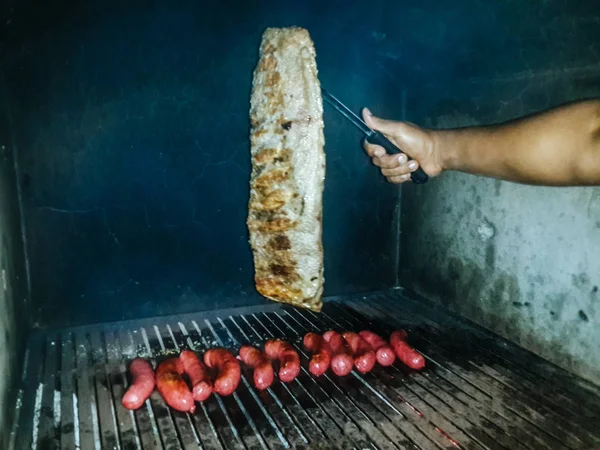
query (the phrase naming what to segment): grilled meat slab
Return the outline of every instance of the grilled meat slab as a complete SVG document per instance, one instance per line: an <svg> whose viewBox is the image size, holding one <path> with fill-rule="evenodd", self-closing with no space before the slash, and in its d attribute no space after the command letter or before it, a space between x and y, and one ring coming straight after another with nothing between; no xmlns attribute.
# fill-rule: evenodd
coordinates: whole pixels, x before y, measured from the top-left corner
<svg viewBox="0 0 600 450"><path fill-rule="evenodd" d="M255 268L255 285L260 294L272 300L320 311L322 306L321 298L323 290L322 199L325 171L325 164L321 90L317 72L315 48L307 30L296 27L283 28L267 28L263 35L259 53L259 61L254 73L250 106L252 172L251 176L248 224Z"/></svg>

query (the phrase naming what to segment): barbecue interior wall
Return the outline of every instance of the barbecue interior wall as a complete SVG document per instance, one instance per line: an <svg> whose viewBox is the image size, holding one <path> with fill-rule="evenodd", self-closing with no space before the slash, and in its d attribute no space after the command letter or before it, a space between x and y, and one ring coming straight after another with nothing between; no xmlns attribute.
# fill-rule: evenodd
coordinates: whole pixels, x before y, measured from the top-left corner
<svg viewBox="0 0 600 450"><path fill-rule="evenodd" d="M30 325L28 313L31 306L27 286L27 275L25 269L24 253L14 160L13 145L10 132L10 122L6 100L6 91L0 83L0 448L6 448L10 421L16 398L16 385L22 365L26 333Z"/></svg>
<svg viewBox="0 0 600 450"><path fill-rule="evenodd" d="M250 172L249 141L249 96L262 33L267 26L301 25L309 28L319 50L320 81L357 110L366 99L376 111L388 112L388 105L401 104L401 90L391 97L380 89L385 74L364 68L369 49L362 36L371 32L363 17L366 9L349 9L343 17L335 7L308 1L294 6L237 2L224 4L190 1L175 2L94 1L90 2L39 2L15 18L10 33L5 77L11 95L36 320L43 326L71 325L227 307L266 301L256 294L246 222ZM386 185L362 152L359 133L329 109L326 113L327 169L324 230L328 295L375 290L393 286L397 277L395 221L399 190Z"/></svg>
<svg viewBox="0 0 600 450"><path fill-rule="evenodd" d="M15 379L24 316L39 327L55 327L253 304L266 301L255 294L251 256L245 224L250 167L248 133L249 91L261 34L266 26L306 26L315 42L321 83L356 111L367 105L377 114L432 126L448 127L505 120L568 100L598 94L598 6L591 2L485 2L466 0L424 8L407 1L391 2L380 0L343 6L338 2L250 2L66 1L10 1L3 8L2 74L6 97L3 142L2 200L7 205L0 210L3 262L14 268L7 272L7 289L0 301L7 309L5 329L10 340L0 362L7 386ZM600 381L598 286L598 189L556 190L524 187L450 173L422 187L387 185L360 150L360 134L325 105L327 172L324 199L324 241L327 296L384 289L401 282L589 379ZM26 254L21 251L17 185L21 192ZM24 253L30 265L31 301L26 299ZM564 210L555 214L549 204Z"/></svg>
<svg viewBox="0 0 600 450"><path fill-rule="evenodd" d="M528 186L458 173L447 173L422 189L407 185L402 191L400 284L425 296L477 322L570 371L600 384L600 205L600 187L557 188ZM419 49L436 56L449 51L450 58L432 67L431 73L450 71L454 75L430 76L411 89L407 104L409 115L416 123L437 128L448 128L501 122L576 100L600 96L600 67L598 56L600 37L600 4L596 2L572 2L550 1L542 5L538 2L508 2L502 7L492 7L482 1L469 12L475 17L466 45L461 45L461 34L448 27L454 17L449 10L437 23L428 22L428 32L439 40L431 39ZM395 29L409 22L423 22L429 13L416 10ZM398 59L389 64L390 71L399 72L403 67ZM399 42L402 31L389 37Z"/></svg>

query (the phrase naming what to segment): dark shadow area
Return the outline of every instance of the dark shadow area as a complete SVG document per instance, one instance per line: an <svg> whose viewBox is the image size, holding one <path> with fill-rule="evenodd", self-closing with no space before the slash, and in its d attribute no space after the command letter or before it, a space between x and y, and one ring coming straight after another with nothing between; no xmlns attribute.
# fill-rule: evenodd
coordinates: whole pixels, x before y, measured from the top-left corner
<svg viewBox="0 0 600 450"><path fill-rule="evenodd" d="M69 325L265 302L255 291L246 220L250 169L248 112L252 73L257 61L261 34L267 26L299 25L308 28L316 44L320 81L354 107L384 104L379 88L380 71L372 71L367 63L375 43L369 33L377 27L378 17L365 20L366 7L342 10L315 2L293 5L235 2L228 4L185 2L58 2L16 15L8 33L5 69L12 100L30 258L37 324ZM324 199L324 246L326 266L326 295L391 287L395 278L390 224L398 191L385 185L360 148L360 137L351 125L325 110L327 171Z"/></svg>

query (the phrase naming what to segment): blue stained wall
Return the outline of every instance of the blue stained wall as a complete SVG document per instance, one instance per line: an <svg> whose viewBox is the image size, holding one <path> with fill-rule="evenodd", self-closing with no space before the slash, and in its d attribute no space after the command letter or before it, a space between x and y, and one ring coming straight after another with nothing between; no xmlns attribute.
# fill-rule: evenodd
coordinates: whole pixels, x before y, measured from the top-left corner
<svg viewBox="0 0 600 450"><path fill-rule="evenodd" d="M321 82L357 110L368 101L375 110L385 111L400 103L401 91L390 97L380 86L388 80L382 71L365 71L375 28L365 18L368 5L340 14L338 9L315 2L290 4L258 2L94 2L47 2L16 16L8 30L7 55L3 64L12 101L31 268L32 293L37 309L35 317L41 325L75 324L216 308L265 301L254 292L252 259L245 225L250 174L248 110L252 73L256 64L261 34L267 26L301 25L309 29L316 45ZM326 295L388 288L396 282L396 236L393 232L399 190L385 183L361 151L359 134L331 110L325 111L327 176L324 198L324 250L326 254Z"/></svg>
<svg viewBox="0 0 600 450"><path fill-rule="evenodd" d="M26 225L35 318L41 326L85 323L263 302L253 288L253 269L245 222L250 167L247 118L250 84L262 31L268 26L300 25L308 28L316 44L321 83L356 110L368 105L376 114L438 128L497 122L544 109L569 100L599 95L600 5L595 1L425 1L317 2L77 1L17 2L6 14L2 65L11 102ZM397 188L385 183L359 148L360 134L325 106L327 173L324 201L324 239L327 295L388 288L398 281L567 368L599 382L598 317L597 189L558 190L526 187L459 174L447 174L425 186ZM495 234L484 242L478 230L491 226Z"/></svg>

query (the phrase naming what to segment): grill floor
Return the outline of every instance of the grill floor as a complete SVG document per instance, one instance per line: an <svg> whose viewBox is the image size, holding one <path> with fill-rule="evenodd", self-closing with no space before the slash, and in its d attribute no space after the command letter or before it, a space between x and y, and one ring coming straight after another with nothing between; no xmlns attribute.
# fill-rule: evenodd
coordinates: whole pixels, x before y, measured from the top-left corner
<svg viewBox="0 0 600 450"><path fill-rule="evenodd" d="M11 448L66 449L181 449L268 448L449 449L600 449L600 396L595 388L523 350L428 303L406 297L398 290L364 297L328 300L321 314L274 304L265 306L74 328L31 337L11 437ZM235 351L244 343L260 344L272 337L281 337L296 345L301 355L303 370L295 382L284 384L277 381L264 393L253 389L249 375L245 373L235 394L226 398L213 395L191 415L169 409L156 391L141 409L134 412L123 409L120 400L128 384L126 364L137 355L158 361L185 348L202 352L209 347L224 346ZM416 373L398 363L388 368L377 367L366 376L353 372L343 379L329 373L316 379L305 370L308 361L300 340L307 331L370 329L385 334L401 326L409 331L409 342L426 356L427 369Z"/></svg>

